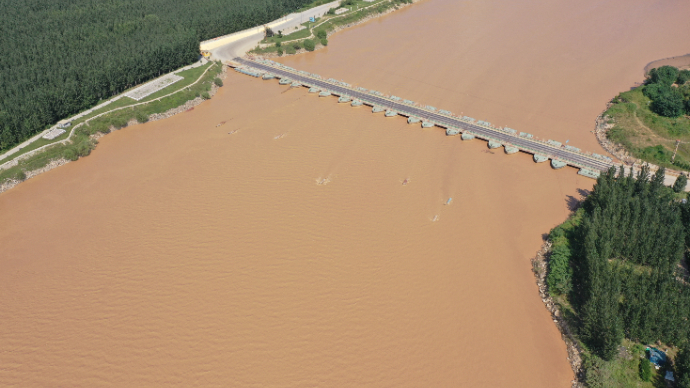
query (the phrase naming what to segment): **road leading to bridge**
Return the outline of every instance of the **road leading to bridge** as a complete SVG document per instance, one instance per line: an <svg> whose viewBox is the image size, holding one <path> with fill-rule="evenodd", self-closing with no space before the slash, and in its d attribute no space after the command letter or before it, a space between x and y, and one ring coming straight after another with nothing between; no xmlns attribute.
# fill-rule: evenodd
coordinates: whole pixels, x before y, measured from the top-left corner
<svg viewBox="0 0 690 388"><path fill-rule="evenodd" d="M396 97L386 97L381 93L351 86L345 83L334 80L324 80L320 76L293 69L278 63L266 60L254 60L238 58L233 61L243 67L253 68L256 74L270 73L279 78L285 78L298 82L304 86L317 88L322 91L326 91L338 96L344 96L370 106L376 106L393 111L403 116L414 117L446 129L449 134L462 132L471 134L484 140L497 142L504 146L513 146L524 152L549 158L580 169L582 175L593 177L615 165L611 159L600 155L582 152L573 147L563 146L556 142L545 142L511 132L512 130L492 127L489 123L477 122L473 119L454 116L447 111L443 113L431 107L421 107L409 101L400 99Z"/></svg>

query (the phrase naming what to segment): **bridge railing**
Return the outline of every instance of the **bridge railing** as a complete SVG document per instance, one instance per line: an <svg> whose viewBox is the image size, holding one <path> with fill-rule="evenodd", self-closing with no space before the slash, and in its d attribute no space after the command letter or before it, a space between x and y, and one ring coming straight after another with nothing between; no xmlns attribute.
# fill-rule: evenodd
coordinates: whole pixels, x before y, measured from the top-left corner
<svg viewBox="0 0 690 388"><path fill-rule="evenodd" d="M593 159L609 164L613 164L613 159L609 157L590 152L585 152L576 147L549 139L545 140L537 138L528 133L518 131L509 127L497 127L488 122L466 116L460 117L447 110L440 109L430 106L424 106L411 100L402 99L396 96L390 95L374 90L353 86L343 81L339 81L333 78L325 79L317 74L300 71L280 63L263 58L259 58L254 61L270 67L277 68L289 73L298 74L303 77L309 77L335 86L334 90L327 90L333 94L341 96L347 94L336 90L339 88L345 88L375 96L379 99L384 99L391 103L391 106L383 107L392 109L393 105L405 104L414 108L426 111L435 115L457 120L492 131L523 140L520 144L510 143L514 147L530 152L561 160L571 165L582 168L588 168L581 163L563 155L574 154ZM475 136L503 143L507 140L472 131ZM526 145L525 141L540 144L553 152L546 153L542 150ZM447 128L450 126L462 132L469 130L454 127L450 124L431 120L436 125ZM413 112L397 109L398 114L409 117L419 117ZM367 105L381 105L380 102L368 101L364 98L357 98ZM307 86L312 86L307 82L303 82Z"/></svg>

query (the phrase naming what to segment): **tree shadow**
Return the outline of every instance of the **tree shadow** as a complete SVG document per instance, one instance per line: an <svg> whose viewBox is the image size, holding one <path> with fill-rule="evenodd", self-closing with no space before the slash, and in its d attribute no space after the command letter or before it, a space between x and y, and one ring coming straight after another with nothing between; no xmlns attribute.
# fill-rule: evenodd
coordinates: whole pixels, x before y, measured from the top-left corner
<svg viewBox="0 0 690 388"><path fill-rule="evenodd" d="M666 368L661 368L663 369L658 370L653 379L652 378L652 383L655 388L667 388L670 386L669 385L665 379Z"/></svg>
<svg viewBox="0 0 690 388"><path fill-rule="evenodd" d="M582 202L582 200L569 195L567 195L566 198L566 203L568 208L571 212L575 212L581 206Z"/></svg>
<svg viewBox="0 0 690 388"><path fill-rule="evenodd" d="M591 194L591 192L590 190L580 189L579 188L577 189L578 195L579 193L582 198L583 201L587 196Z"/></svg>

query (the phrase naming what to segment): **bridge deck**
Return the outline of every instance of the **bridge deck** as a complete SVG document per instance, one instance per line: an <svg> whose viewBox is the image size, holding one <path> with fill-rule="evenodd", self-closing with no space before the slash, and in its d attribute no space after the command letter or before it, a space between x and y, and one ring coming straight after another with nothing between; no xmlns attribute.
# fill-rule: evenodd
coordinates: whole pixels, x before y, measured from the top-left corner
<svg viewBox="0 0 690 388"><path fill-rule="evenodd" d="M424 108L401 101L399 97L386 97L382 93L361 88L356 88L344 83L333 80L325 80L316 75L296 70L274 62L263 60L257 61L235 57L234 62L255 69L259 72L273 74L280 78L288 78L293 81L297 81L306 87L314 87L338 96L346 96L354 100L358 100L367 105L381 107L398 113L403 116L414 117L431 122L440 127L448 129L454 129L460 132L468 132L483 140L498 142L504 145L513 146L526 153L542 155L555 160L559 160L571 166L598 172L607 170L615 164L610 158L603 156L597 156L579 151L571 150L559 145L520 136L511 132L483 124L442 113L431 107Z"/></svg>

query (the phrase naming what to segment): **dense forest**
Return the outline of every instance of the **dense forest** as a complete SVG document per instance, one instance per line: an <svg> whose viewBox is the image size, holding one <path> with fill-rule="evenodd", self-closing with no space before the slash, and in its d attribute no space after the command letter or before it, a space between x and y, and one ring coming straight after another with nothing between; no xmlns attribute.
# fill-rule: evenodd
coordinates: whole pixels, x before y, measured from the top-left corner
<svg viewBox="0 0 690 388"><path fill-rule="evenodd" d="M198 60L200 41L265 23L297 9L312 0L29 0L0 0L0 123L0 150L5 150L58 121L147 80Z"/></svg>
<svg viewBox="0 0 690 388"><path fill-rule="evenodd" d="M634 177L612 169L600 177L592 192L572 219L552 231L550 235L553 245L547 280L551 294L565 295L577 314L576 327L579 337L591 352L604 360L612 360L620 351L619 346L624 338L641 343L652 343L659 341L670 345L687 346L690 335L690 287L688 283L687 270L683 268L684 254L690 241L690 204L678 201L673 189L663 186L665 169L659 169L652 177L646 167ZM686 382L690 378L690 371L676 370ZM681 178L681 186L685 186L686 180Z"/></svg>

